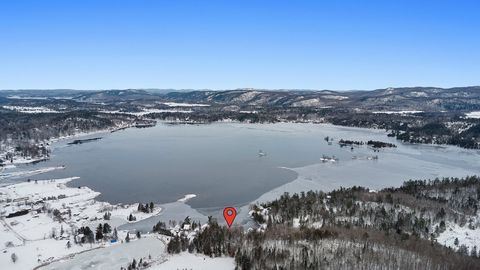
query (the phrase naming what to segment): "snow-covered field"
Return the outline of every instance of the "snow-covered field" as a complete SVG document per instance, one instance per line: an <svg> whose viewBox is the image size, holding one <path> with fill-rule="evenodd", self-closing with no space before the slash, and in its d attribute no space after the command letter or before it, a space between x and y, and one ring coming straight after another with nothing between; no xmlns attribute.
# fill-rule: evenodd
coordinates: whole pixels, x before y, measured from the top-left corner
<svg viewBox="0 0 480 270"><path fill-rule="evenodd" d="M23 113L58 113L58 111L53 110L46 107L35 107L17 106L3 106L4 110L5 109L11 110Z"/></svg>
<svg viewBox="0 0 480 270"><path fill-rule="evenodd" d="M375 111L372 113L377 114L412 114L421 113L424 111L413 110L409 110L411 111L404 110L406 111Z"/></svg>
<svg viewBox="0 0 480 270"><path fill-rule="evenodd" d="M177 255L171 255L166 258L166 261L160 264L154 265L148 269L157 270L170 270L181 269L204 270L224 270L235 269L234 258L223 257L211 258L207 256L198 254L192 254L185 252Z"/></svg>
<svg viewBox="0 0 480 270"><path fill-rule="evenodd" d="M194 112L191 110L179 109L175 109L171 108L173 109L144 109L143 111L137 112L132 112L112 111L99 111L103 113L118 114L127 114L131 115L140 116L146 115L152 113L190 113Z"/></svg>
<svg viewBox="0 0 480 270"><path fill-rule="evenodd" d="M111 244L107 242L98 241L92 244L74 245L73 232L83 226L89 226L94 230L98 223L109 223L113 228L128 223L127 216L133 214L138 221L157 215L162 211L157 205L152 213L146 213L137 211L138 204L126 205L113 205L93 199L100 194L86 187L76 188L66 187L67 183L77 177L37 181L20 183L0 188L0 242L2 246L0 257L0 265L12 269L31 269L39 265L47 264L69 255L96 248L108 248ZM21 210L29 210L26 214L14 217L7 216ZM125 239L126 231L118 231L118 239ZM19 259L13 264L11 257L14 252ZM110 220L105 220L104 216L106 212L111 214ZM59 211L58 217L54 217L54 209ZM66 248L68 240L72 243L70 248ZM133 246L129 249L135 250L139 249Z"/></svg>
<svg viewBox="0 0 480 270"><path fill-rule="evenodd" d="M148 235L138 239L133 240L128 243L108 245L103 248L88 251L74 256L74 257L58 261L40 269L47 269L51 270L56 269L69 269L73 270L92 269L119 269L122 267L127 268L127 265L132 262L134 257L137 262L141 260L146 261L153 262L157 264L166 260L167 255L165 251L166 243L164 237L152 235ZM169 269L178 269L176 268L166 268Z"/></svg>
<svg viewBox="0 0 480 270"><path fill-rule="evenodd" d="M476 119L480 118L480 111L473 111L475 112L466 113L466 117L469 118L476 118Z"/></svg>
<svg viewBox="0 0 480 270"><path fill-rule="evenodd" d="M170 102L166 102L162 104L164 104L171 107L206 107L211 106L208 104L201 104L183 103Z"/></svg>
<svg viewBox="0 0 480 270"><path fill-rule="evenodd" d="M156 206L153 212L148 214L137 211L138 204L126 205L114 205L94 200L100 194L86 187L76 188L67 187L66 183L78 177L37 181L20 183L0 188L0 205L1 209L0 230L0 242L2 246L0 257L0 266L5 269L119 269L128 265L135 258L137 262L141 259L151 265L151 269L159 270L166 269L234 269L234 263L233 258L210 258L205 256L186 253L175 255L166 254L166 245L168 241L168 237L155 234L145 234L139 240L132 233L130 242L124 242L127 230L118 230L119 241L113 244L108 241L97 241L91 244L74 244L73 231L83 226L89 226L94 230L99 223L108 223L115 228L128 223L127 216L133 214L138 222L160 214L163 208ZM29 214L6 218L9 214L23 209L29 209ZM188 206L183 203L196 196L188 194L173 204ZM63 221L54 218L49 210L54 209L60 210ZM104 220L104 215L107 211L112 214L109 220ZM15 264L11 258L12 254L16 254L17 258ZM34 202L44 201L41 207ZM66 247L69 240L72 247Z"/></svg>

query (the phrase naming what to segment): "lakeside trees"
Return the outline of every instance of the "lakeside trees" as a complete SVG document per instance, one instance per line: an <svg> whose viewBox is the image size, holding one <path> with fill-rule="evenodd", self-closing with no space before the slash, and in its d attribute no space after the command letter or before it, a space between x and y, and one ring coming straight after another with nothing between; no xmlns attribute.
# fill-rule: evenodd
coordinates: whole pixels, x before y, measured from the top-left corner
<svg viewBox="0 0 480 270"><path fill-rule="evenodd" d="M152 213L154 209L154 203L152 202L148 203L147 202L144 206L142 203L139 203L137 210L140 212L147 213Z"/></svg>
<svg viewBox="0 0 480 270"><path fill-rule="evenodd" d="M259 229L245 232L239 227L228 228L220 225L213 219L189 241L186 232L181 231L172 238L167 247L168 253L197 252L213 257L224 256L234 257L237 269L350 269L355 268L370 269L374 268L393 269L477 269L480 264L477 247L468 246L459 239L455 240L455 249L445 247L436 242L436 238L445 231L447 224L476 228L478 224L469 222L469 217L475 216L480 202L480 178L476 176L462 178L448 178L428 180L407 180L401 187L384 189L377 192L361 187L343 188L326 193L310 191L292 195L285 193L276 200L260 205L253 205L250 213L254 220L259 223ZM159 228L163 228L164 224L157 224Z"/></svg>
<svg viewBox="0 0 480 270"><path fill-rule="evenodd" d="M53 113L43 113L35 114L12 112L4 112L0 113L0 152L0 163L11 162L16 155L25 158L48 158L50 151L48 147L48 140L58 137L72 135L81 132L88 132L110 128L127 123L133 123L136 118L135 116L120 114L107 114L94 111L69 111L71 112Z"/></svg>

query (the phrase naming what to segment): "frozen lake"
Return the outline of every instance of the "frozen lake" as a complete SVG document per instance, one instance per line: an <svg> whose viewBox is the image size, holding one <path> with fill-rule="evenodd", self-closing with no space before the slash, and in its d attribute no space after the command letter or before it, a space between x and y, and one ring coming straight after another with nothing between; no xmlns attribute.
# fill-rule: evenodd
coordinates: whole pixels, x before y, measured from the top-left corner
<svg viewBox="0 0 480 270"><path fill-rule="evenodd" d="M45 162L20 167L15 170L34 170L46 167L66 166L65 170L53 170L30 178L43 179L76 176L81 178L72 182L72 186L85 185L102 193L98 199L114 203L154 202L163 204L173 202L189 193L198 195L187 203L205 213L227 206L241 206L256 200L269 199L286 191L298 191L312 189L328 190L342 186L360 185L376 188L400 185L404 180L450 176L462 176L480 173L480 156L478 151L465 150L454 147L423 146L404 144L386 136L385 131L341 127L315 124L241 124L221 123L206 125L171 125L160 123L155 127L144 129L128 129L114 133L102 134L103 139L79 145L66 145L74 139L55 143L51 159ZM349 146L341 148L337 143L339 139L364 140L380 140L397 144L398 148L383 149L376 153L365 145L351 150ZM335 163L319 162L322 155L334 155L340 160ZM327 136L335 139L331 146L323 139ZM364 158L378 154L378 160L368 160ZM258 156L259 148L265 152L266 156ZM26 177L17 179L23 181ZM294 168L293 170L280 167Z"/></svg>

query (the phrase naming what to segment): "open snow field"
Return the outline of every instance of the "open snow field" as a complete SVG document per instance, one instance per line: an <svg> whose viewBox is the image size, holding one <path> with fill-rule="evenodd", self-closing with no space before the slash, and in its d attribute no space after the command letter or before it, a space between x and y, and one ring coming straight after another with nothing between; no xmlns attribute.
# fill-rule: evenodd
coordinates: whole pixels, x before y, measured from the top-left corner
<svg viewBox="0 0 480 270"><path fill-rule="evenodd" d="M166 243L164 239L150 235L137 240L132 240L131 242L122 244L115 244L108 247L85 252L74 256L71 258L63 260L53 263L39 269L52 270L69 269L73 270L94 269L119 269L122 267L126 267L135 258L137 262L141 259L143 260L164 261L166 257L165 246L166 248Z"/></svg>
<svg viewBox="0 0 480 270"><path fill-rule="evenodd" d="M226 257L212 258L204 255L196 254L192 254L186 252L176 255L169 255L166 259L166 261L160 264L154 265L148 269L155 270L173 270L177 269L208 270L227 270L235 268L234 259Z"/></svg>

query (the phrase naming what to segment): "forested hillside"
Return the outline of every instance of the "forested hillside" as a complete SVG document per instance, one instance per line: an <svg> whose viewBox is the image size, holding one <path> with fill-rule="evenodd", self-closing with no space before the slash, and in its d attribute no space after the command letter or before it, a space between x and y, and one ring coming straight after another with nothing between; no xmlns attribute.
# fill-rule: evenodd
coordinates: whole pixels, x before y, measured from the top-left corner
<svg viewBox="0 0 480 270"><path fill-rule="evenodd" d="M480 222L478 211L480 204L480 177L473 176L461 179L453 178L437 179L426 181L408 181L398 188L389 188L377 192L361 187L344 188L327 193L312 191L294 195L285 194L274 201L260 205L253 205L250 214L260 227L256 230L244 233L239 227L228 229L219 225L212 219L190 242L185 232L179 233L169 244L169 252L174 253L183 251L198 252L211 256L233 256L239 269L480 269L480 261L477 247L457 238L450 248L447 243L442 243L437 240L450 233L449 228L456 226L467 229L473 233L478 233Z"/></svg>

